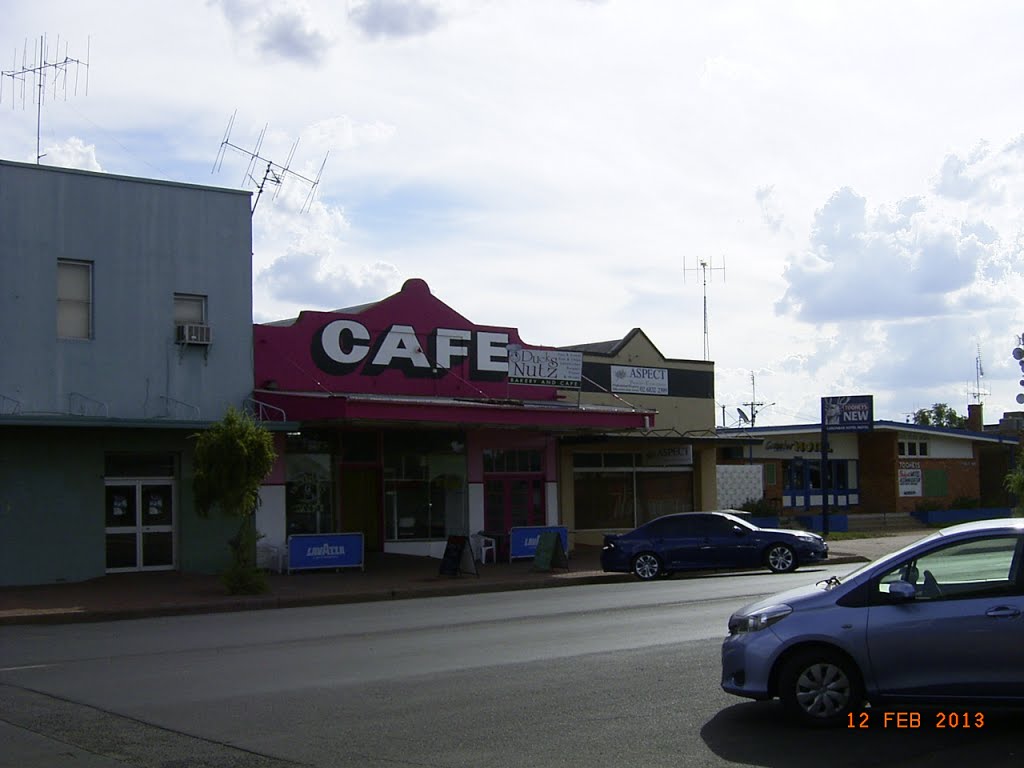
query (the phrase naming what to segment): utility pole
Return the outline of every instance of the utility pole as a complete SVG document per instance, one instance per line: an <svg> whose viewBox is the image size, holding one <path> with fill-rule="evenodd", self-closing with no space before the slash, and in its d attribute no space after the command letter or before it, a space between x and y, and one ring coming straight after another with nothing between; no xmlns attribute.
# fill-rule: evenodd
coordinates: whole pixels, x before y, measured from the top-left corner
<svg viewBox="0 0 1024 768"><path fill-rule="evenodd" d="M750 415L749 422L752 428L755 426L758 409L776 404L774 403L767 404L762 401L758 401L756 397L756 389L755 374L751 371L752 398L750 402L743 403L743 405L748 406Z"/></svg>

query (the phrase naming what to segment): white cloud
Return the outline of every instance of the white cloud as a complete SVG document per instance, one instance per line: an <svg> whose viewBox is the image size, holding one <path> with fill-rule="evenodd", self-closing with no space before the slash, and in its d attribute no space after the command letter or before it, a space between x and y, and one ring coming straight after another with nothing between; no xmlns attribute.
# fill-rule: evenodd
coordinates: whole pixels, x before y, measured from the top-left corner
<svg viewBox="0 0 1024 768"><path fill-rule="evenodd" d="M289 0L189 0L128 11L114 0L38 0L9 8L0 42L13 50L60 18L74 55L91 51L88 92L48 101L40 114L44 162L219 186L242 186L248 157L231 149L217 173L210 171L231 113L233 144L252 152L266 126L253 176L261 179L268 161L288 165L295 176L265 190L254 217L254 303L258 319L290 317L303 308L334 308L382 298L411 277L424 277L439 298L475 322L518 327L530 343L558 345L615 338L638 326L671 358L703 356L705 293L711 356L716 362L716 400L729 412L753 396L772 404L758 424L816 418L821 395L873 392L882 418L943 401L964 412L978 345L986 362L989 413L1014 409L1020 371L1008 357L1014 335L1024 330L1024 243L1019 213L1024 206L1024 105L1011 98L1024 57L1017 39L1024 9L1013 3L767 4L740 0L704 6L654 1L477 3L466 0ZM0 156L34 162L37 115L32 107L11 109L7 88L0 115ZM703 258L723 267L705 286L684 271ZM327 161L309 213L302 210L325 157Z"/></svg>

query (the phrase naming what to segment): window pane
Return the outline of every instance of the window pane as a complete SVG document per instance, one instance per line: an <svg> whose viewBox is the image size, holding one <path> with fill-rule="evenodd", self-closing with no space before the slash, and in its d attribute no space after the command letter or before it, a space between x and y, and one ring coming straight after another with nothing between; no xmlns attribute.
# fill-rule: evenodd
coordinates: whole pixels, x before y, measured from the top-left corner
<svg viewBox="0 0 1024 768"><path fill-rule="evenodd" d="M201 295L174 294L174 323L192 323L201 324L206 322L206 297Z"/></svg>
<svg viewBox="0 0 1024 768"><path fill-rule="evenodd" d="M633 477L632 472L581 472L575 474L574 481L576 524L577 529L632 528L636 526L634 514Z"/></svg>
<svg viewBox="0 0 1024 768"><path fill-rule="evenodd" d="M87 262L58 261L57 270L57 335L61 338L77 338L86 339L91 337L91 264Z"/></svg>
<svg viewBox="0 0 1024 768"><path fill-rule="evenodd" d="M692 473L638 473L636 477L637 491L637 515L639 524L667 514L693 511Z"/></svg>
<svg viewBox="0 0 1024 768"><path fill-rule="evenodd" d="M84 262L59 261L57 273L57 296L59 300L64 300L86 302L90 301L91 287L90 263Z"/></svg>

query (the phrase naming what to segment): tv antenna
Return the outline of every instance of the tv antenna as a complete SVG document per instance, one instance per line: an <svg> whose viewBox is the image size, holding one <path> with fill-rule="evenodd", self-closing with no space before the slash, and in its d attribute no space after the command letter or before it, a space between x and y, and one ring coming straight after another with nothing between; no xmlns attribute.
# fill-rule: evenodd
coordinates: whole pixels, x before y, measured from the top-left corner
<svg viewBox="0 0 1024 768"><path fill-rule="evenodd" d="M329 153L326 154L315 179L311 179L292 170L290 166L298 144L298 138L293 144L284 165L279 164L259 154L267 129L267 125L262 129L253 150L247 150L231 142L230 137L237 111L230 118L211 173L218 171L222 165L226 149L231 148L250 158L241 185L252 184L258 189L251 212L253 214L266 186L270 184L276 187L273 197L276 199L285 180L291 176L311 186L300 212L304 213L310 210L324 168L326 164ZM266 164L260 179L255 176L257 166L262 163Z"/></svg>
<svg viewBox="0 0 1024 768"><path fill-rule="evenodd" d="M13 109L20 99L23 110L27 103L35 102L37 114L37 144L36 159L37 165L44 155L41 151L41 113L48 89L48 84L52 83L52 98L57 98L58 89L62 92L66 102L69 73L74 72L73 94L77 95L80 71L85 70L85 91L87 96L88 90L89 45L87 38L87 51L85 61L68 56L68 43L64 42L64 56L60 56L61 42L58 36L52 59L50 48L45 36L40 36L34 48L31 60L29 59L27 38L22 52L20 69L18 65L18 54L15 50L13 69L0 71L0 105L3 101L3 83L10 77L11 105Z"/></svg>
<svg viewBox="0 0 1024 768"><path fill-rule="evenodd" d="M969 394L973 400L979 404L983 402L981 397L990 395L992 392L982 389L982 381L984 377L980 345L980 342L977 346L975 386L974 389L969 391Z"/></svg>
<svg viewBox="0 0 1024 768"><path fill-rule="evenodd" d="M689 268L684 264L684 281L685 283L687 273L700 270L702 274L703 290L703 324L704 346L704 360L710 360L709 333L709 325L707 295L708 273L717 271L721 271L724 281L724 275L725 269L723 256L723 265L715 268L710 260L700 259L697 267Z"/></svg>

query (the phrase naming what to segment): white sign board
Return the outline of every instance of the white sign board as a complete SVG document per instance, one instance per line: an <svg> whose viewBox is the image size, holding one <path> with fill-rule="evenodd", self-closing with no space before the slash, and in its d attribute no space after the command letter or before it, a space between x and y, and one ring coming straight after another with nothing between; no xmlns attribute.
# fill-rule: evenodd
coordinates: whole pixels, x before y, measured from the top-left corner
<svg viewBox="0 0 1024 768"><path fill-rule="evenodd" d="M901 497L921 497L923 494L923 474L919 463L913 462L901 462L898 470L899 486L899 493Z"/></svg>
<svg viewBox="0 0 1024 768"><path fill-rule="evenodd" d="M612 365L611 370L611 392L618 393L656 395L668 395L668 369Z"/></svg>
<svg viewBox="0 0 1024 768"><path fill-rule="evenodd" d="M575 351L520 348L508 347L508 381L512 384L544 385L567 389L579 389L581 381L583 354Z"/></svg>

